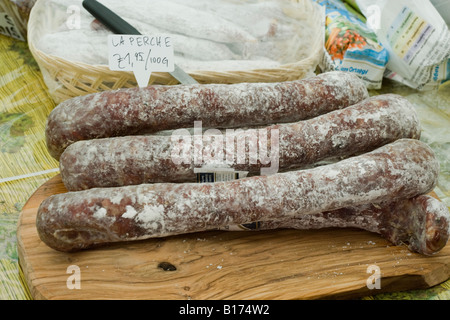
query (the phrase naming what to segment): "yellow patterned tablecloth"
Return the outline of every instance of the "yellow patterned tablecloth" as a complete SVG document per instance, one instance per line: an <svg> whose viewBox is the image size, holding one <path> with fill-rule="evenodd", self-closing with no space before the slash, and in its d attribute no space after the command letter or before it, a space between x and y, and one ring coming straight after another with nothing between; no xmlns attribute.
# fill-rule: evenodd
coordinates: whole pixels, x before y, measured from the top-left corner
<svg viewBox="0 0 450 320"><path fill-rule="evenodd" d="M58 173L58 163L48 155L45 144L44 131L46 118L55 105L48 92L39 69L29 51L26 43L0 35L0 107L0 300L22 300L31 299L29 292L23 282L18 263L16 236L17 221L22 207L35 190L46 181ZM431 94L422 94L388 82L379 93L394 92L407 96L416 106L423 125L423 139L435 150L441 163L441 175L436 191L441 199L450 207L450 84ZM379 295L366 299L450 299L450 280L431 289Z"/></svg>
<svg viewBox="0 0 450 320"><path fill-rule="evenodd" d="M27 44L4 36L0 36L0 101L0 266L0 299L31 299L29 293L21 281L18 265L16 238L17 222L21 208L36 189L58 172L58 163L49 156L46 149L44 137L44 130L46 118L54 105L53 100L48 94L40 72L36 63L28 50Z"/></svg>

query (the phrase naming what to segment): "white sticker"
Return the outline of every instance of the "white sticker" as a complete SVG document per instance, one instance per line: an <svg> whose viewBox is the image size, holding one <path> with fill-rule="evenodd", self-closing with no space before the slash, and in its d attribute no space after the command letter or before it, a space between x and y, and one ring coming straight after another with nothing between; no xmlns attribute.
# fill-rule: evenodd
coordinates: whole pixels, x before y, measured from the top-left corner
<svg viewBox="0 0 450 320"><path fill-rule="evenodd" d="M202 183L207 182L211 182L228 181L240 179L246 177L248 173L247 171L236 171L232 168L210 167L203 167L199 168L194 168L194 172L197 176L197 182Z"/></svg>
<svg viewBox="0 0 450 320"><path fill-rule="evenodd" d="M174 71L174 54L171 36L161 35L108 35L109 57L109 69L115 71L133 71L139 87L143 87L147 86L150 78L151 72L170 72Z"/></svg>
<svg viewBox="0 0 450 320"><path fill-rule="evenodd" d="M4 12L0 12L0 33L20 40L25 41L24 37L21 34L15 23L13 18L6 13Z"/></svg>

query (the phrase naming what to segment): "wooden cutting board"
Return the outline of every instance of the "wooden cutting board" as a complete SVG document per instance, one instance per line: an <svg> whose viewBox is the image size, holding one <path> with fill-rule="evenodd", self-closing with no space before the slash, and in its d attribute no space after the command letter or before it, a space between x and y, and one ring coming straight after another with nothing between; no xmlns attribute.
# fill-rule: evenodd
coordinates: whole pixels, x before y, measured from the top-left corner
<svg viewBox="0 0 450 320"><path fill-rule="evenodd" d="M375 295L379 293L425 288L441 283L450 278L450 243L437 256L427 257L412 253L404 246L394 246L376 234L356 229L328 229L311 231L291 230L257 231L214 231L133 242L74 253L62 253L49 248L39 239L35 225L37 209L43 199L53 194L66 192L59 174L41 186L26 203L20 217L17 229L19 261L29 288L34 299L191 299L195 300L214 299L344 299Z"/></svg>

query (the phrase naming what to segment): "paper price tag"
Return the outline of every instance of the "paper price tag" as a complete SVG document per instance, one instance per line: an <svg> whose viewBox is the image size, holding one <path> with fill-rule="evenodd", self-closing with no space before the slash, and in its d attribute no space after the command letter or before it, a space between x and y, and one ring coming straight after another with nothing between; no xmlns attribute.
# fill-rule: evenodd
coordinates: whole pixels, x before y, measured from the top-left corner
<svg viewBox="0 0 450 320"><path fill-rule="evenodd" d="M133 71L139 87L143 87L147 86L150 78L151 72L170 72L174 71L174 55L171 36L162 35L150 36L144 35L108 35L109 59L109 69L115 71Z"/></svg>

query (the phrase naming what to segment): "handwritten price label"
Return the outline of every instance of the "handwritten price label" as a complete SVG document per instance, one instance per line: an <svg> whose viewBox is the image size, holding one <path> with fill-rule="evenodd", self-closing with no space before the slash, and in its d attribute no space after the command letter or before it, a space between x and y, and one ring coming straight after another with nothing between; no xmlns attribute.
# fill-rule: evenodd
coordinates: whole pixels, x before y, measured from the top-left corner
<svg viewBox="0 0 450 320"><path fill-rule="evenodd" d="M109 68L114 71L133 71L133 72L140 88L147 86L150 78L151 72L170 72L174 71L174 55L171 36L161 35L153 36L139 35L108 35L109 57Z"/></svg>

